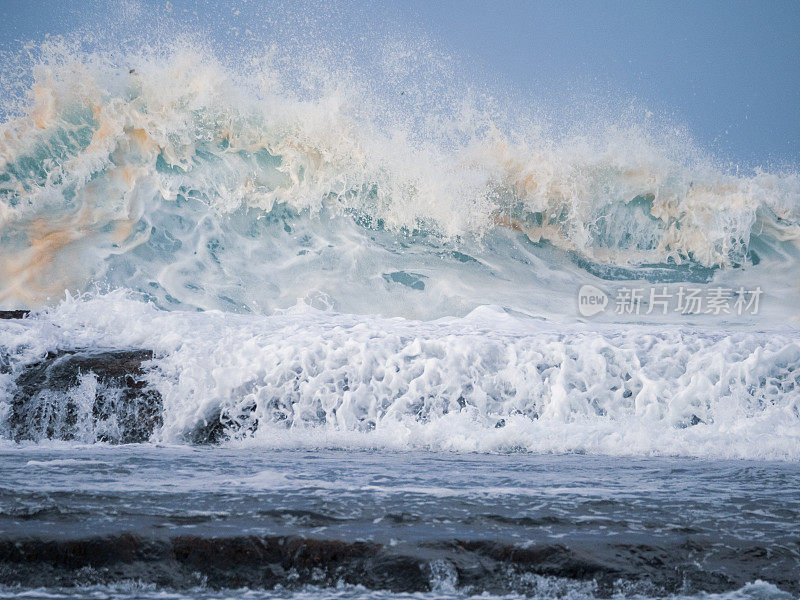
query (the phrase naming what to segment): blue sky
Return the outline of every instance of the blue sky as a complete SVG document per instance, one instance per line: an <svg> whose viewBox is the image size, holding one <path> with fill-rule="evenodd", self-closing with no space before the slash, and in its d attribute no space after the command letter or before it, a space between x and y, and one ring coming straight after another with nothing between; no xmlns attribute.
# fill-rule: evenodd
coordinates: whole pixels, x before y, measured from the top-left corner
<svg viewBox="0 0 800 600"><path fill-rule="evenodd" d="M315 22L315 29L332 40L364 31L427 36L443 52L452 54L469 76L514 91L515 96L545 99L550 103L579 104L590 98L608 98L617 103L630 99L687 126L701 145L723 158L750 165L800 164L800 2L779 1L761 2L610 2L456 1L410 0L403 2L273 2L219 3L202 0L172 0L171 16L208 28L239 26L268 33L271 27L291 28L293 24ZM64 33L103 20L110 7L100 0L58 4L40 0L1 0L0 49L15 51L21 40L38 39L47 33ZM165 3L156 3L155 12L163 12Z"/></svg>

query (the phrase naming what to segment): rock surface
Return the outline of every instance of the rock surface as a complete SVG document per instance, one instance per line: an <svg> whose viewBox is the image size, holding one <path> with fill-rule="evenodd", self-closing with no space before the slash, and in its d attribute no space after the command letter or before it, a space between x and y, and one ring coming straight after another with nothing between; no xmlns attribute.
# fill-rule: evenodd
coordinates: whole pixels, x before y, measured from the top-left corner
<svg viewBox="0 0 800 600"><path fill-rule="evenodd" d="M27 316L30 311L26 310L0 310L0 319L21 319Z"/></svg>
<svg viewBox="0 0 800 600"><path fill-rule="evenodd" d="M146 441L162 423L162 402L160 394L147 385L143 364L154 356L150 350L130 349L126 350L61 350L49 354L40 361L24 368L17 378L7 423L11 435L16 441L49 439L76 440L87 442L103 441L114 443L129 443Z"/></svg>

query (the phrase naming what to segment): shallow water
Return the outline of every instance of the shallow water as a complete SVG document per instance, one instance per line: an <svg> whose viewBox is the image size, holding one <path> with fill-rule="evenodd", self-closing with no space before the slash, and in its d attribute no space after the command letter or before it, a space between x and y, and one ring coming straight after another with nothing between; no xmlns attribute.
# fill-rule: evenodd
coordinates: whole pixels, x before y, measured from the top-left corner
<svg viewBox="0 0 800 600"><path fill-rule="evenodd" d="M795 463L699 460L672 458L609 458L600 456L311 450L261 450L250 448L195 448L153 445L68 447L59 444L3 447L0 538L4 580L46 593L119 597L169 597L169 593L206 597L284 597L288 596L381 597L388 590L441 597L484 593L547 596L564 592L576 597L697 595L707 591L731 597L782 597L781 591L800 594L800 467ZM56 592L63 585L98 587ZM12 544L27 558L14 563ZM241 587L274 589L270 592L241 591Z"/></svg>

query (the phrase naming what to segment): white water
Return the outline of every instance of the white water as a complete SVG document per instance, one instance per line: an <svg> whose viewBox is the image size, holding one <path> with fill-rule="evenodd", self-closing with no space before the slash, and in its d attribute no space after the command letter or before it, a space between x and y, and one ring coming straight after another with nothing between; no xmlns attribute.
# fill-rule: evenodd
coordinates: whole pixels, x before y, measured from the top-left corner
<svg viewBox="0 0 800 600"><path fill-rule="evenodd" d="M88 51L59 39L39 46L23 102L4 106L0 145L0 308L47 308L30 320L0 324L0 410L8 412L17 373L50 351L68 348L148 348L156 353L147 378L164 400L164 424L153 440L179 444L204 420L222 419L235 443L275 446L337 446L494 451L577 452L800 459L800 268L800 179L795 171L738 173L700 152L685 133L634 119L584 124L557 134L546 122L489 108L489 100L475 95L431 109L425 81L403 88L395 101L352 73L264 58L238 69L221 63L208 51L178 43L142 53ZM576 291L587 282L609 291L644 281L764 290L760 313L744 315L654 315L624 319L609 311L587 324L577 316ZM71 395L93 395L95 382L88 373ZM98 433L90 418L75 437L91 443Z"/></svg>
<svg viewBox="0 0 800 600"><path fill-rule="evenodd" d="M69 300L36 318L5 325L0 332L0 344L17 367L58 348L131 347L152 349L157 356L147 377L164 399L164 424L153 440L178 444L204 421L221 418L236 443L283 447L349 447L418 448L472 451L590 452L617 455L658 455L797 460L800 456L800 338L796 332L723 332L701 329L568 325L554 326L485 306L464 317L422 322L396 318L352 316L321 311L302 305L286 314L264 317L210 311L202 313L168 312L115 293L86 300ZM11 374L5 374L0 386L10 400ZM94 441L94 430L79 431L77 440Z"/></svg>
<svg viewBox="0 0 800 600"><path fill-rule="evenodd" d="M123 55L81 51L62 41L41 46L26 100L0 129L0 306L25 308L59 300L65 289L80 293L97 284L143 291L161 307L235 310L266 313L293 305L298 297L320 298L341 312L380 313L419 318L461 315L482 304L496 304L549 317L590 276L580 268L588 264L612 274L622 268L656 264L672 272L672 280L717 275L750 285L767 281L779 304L793 303L800 292L798 270L800 179L795 172L732 174L698 151L684 134L633 120L574 128L582 133L555 134L546 123L500 115L479 98L430 112L378 96L354 73L327 72L309 64L311 86L302 87L279 63L261 62L242 70L222 66L210 53L176 45L161 52ZM424 292L416 295L395 284L398 272L407 285ZM558 300L549 304L537 297L552 292Z"/></svg>

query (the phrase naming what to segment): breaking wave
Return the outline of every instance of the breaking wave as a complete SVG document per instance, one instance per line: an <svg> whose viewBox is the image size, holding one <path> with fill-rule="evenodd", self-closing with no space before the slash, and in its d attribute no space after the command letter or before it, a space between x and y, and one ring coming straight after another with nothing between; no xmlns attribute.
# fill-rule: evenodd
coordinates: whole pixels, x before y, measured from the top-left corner
<svg viewBox="0 0 800 600"><path fill-rule="evenodd" d="M559 135L541 123L522 118L512 121L487 108L488 100L476 97L431 113L377 98L355 73L312 72L315 84L303 88L278 62L263 61L241 72L196 49L178 46L161 53L108 54L76 50L64 41L42 46L25 99L0 128L0 305L10 308L35 306L94 287L135 289L163 308L218 309L262 313L292 306L299 297L311 297L344 312L379 312L422 318L465 313L484 303L546 314L553 308L514 298L569 280L570 289L586 272L619 279L619 269L656 266L677 273L672 279L710 278L718 270L740 270L758 265L797 272L800 180L795 172L738 174L717 167L683 134L632 121L580 127Z"/></svg>
<svg viewBox="0 0 800 600"><path fill-rule="evenodd" d="M338 315L301 305L288 313L267 317L217 312L163 311L118 293L87 300L68 300L55 309L0 329L5 366L0 374L0 395L7 438L40 440L52 438L89 442L99 441L222 442L280 447L350 447L486 451L584 452L617 455L658 455L797 460L800 456L800 340L796 331L730 332L632 327L554 326L485 306L464 317L424 322L395 318ZM103 355L93 361L76 355L72 368L62 354L86 349L145 348L147 353ZM44 381L42 393L28 390L29 381Z"/></svg>
<svg viewBox="0 0 800 600"><path fill-rule="evenodd" d="M681 132L635 117L559 129L526 115L523 107L501 112L486 96L468 94L438 104L425 96L425 86L378 90L355 70L345 72L266 57L239 69L215 58L211 51L177 43L158 51L90 52L58 39L38 46L23 97L5 101L0 141L0 308L34 308L34 316L0 326L0 416L5 438L17 440L220 442L285 446L365 446L490 451L584 452L800 459L800 339L795 328L800 287L800 179L796 172L722 168ZM591 327L577 318L575 298L580 285L605 286L634 281L764 288L764 311L756 317L707 320L671 314L644 326L601 314Z"/></svg>

